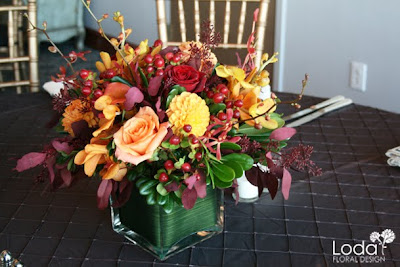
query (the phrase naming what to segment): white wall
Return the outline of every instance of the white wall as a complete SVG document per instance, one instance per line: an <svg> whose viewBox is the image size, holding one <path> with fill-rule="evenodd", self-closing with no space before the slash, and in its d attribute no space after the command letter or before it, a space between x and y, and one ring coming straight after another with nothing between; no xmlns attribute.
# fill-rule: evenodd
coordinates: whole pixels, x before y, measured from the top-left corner
<svg viewBox="0 0 400 267"><path fill-rule="evenodd" d="M275 69L274 86L276 91L298 92L301 86L301 82L305 72L310 74L310 83L305 94L324 97L330 97L341 94L351 98L357 103L400 113L400 0L386 0L382 1L366 0L278 0L278 13L277 30L281 26L281 37L277 32L276 49L283 51L283 59ZM350 64L352 60L368 63L368 71L367 90L363 93L350 88L349 83ZM278 18L282 17L281 23Z"/></svg>
<svg viewBox="0 0 400 267"><path fill-rule="evenodd" d="M138 45L143 39L149 39L149 44L153 44L154 40L158 39L157 21L156 14L156 7L155 0L91 0L91 8L94 14L99 18L105 13L109 13L109 18L102 23L106 34L116 37L119 32L119 26L112 18L114 12L119 11L124 15L125 23L125 28L132 28L132 34L127 40ZM98 30L97 23L92 18L89 13L85 9L84 14L85 26L91 29ZM166 13L169 14L168 10Z"/></svg>

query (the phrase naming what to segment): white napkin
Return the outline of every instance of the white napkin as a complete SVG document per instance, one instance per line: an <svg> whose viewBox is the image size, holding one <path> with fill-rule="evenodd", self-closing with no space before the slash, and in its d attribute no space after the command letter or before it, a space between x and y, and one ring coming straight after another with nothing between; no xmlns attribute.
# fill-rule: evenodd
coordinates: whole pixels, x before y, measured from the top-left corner
<svg viewBox="0 0 400 267"><path fill-rule="evenodd" d="M50 94L52 96L53 96L59 93L62 88L64 88L64 86L63 82L59 82L49 81L50 82L46 82L43 86L44 90Z"/></svg>
<svg viewBox="0 0 400 267"><path fill-rule="evenodd" d="M389 158L387 162L390 166L400 167L400 146L393 148L387 151L385 155Z"/></svg>

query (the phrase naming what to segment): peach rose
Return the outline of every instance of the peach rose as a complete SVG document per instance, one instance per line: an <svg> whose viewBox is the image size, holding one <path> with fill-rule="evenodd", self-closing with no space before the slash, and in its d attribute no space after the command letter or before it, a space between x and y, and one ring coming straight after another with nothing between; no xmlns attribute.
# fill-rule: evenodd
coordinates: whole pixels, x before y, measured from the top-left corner
<svg viewBox="0 0 400 267"><path fill-rule="evenodd" d="M134 117L130 119L113 135L116 146L115 154L118 159L124 162L128 162L136 165L150 158L155 150L161 143L167 133L167 129L169 126L168 121L159 125L159 118L151 107L142 107Z"/></svg>

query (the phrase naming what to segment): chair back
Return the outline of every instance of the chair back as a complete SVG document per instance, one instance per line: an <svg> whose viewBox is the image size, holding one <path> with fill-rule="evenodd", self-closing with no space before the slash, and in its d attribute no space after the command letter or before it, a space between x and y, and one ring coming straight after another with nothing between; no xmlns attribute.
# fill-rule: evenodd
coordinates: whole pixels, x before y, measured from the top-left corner
<svg viewBox="0 0 400 267"><path fill-rule="evenodd" d="M216 2L225 2L225 11L223 15L223 31L221 35L222 39L222 43L219 44L218 48L224 48L247 49L247 38L243 39L243 35L245 26L247 11L247 4L251 2L259 3L259 11L258 20L256 26L256 53L257 51L255 62L258 65L260 61L264 46L264 40L267 23L267 17L270 0L188 0L194 2L194 24L193 29L187 29L184 6L184 0L177 0L178 4L179 27L180 32L181 42L187 42L187 30L191 31L194 30L195 36L195 40L199 42L201 25L200 16L200 2L209 2L209 19L211 24L215 26L216 18ZM165 46L174 45L179 45L180 41L169 41L168 36L165 0L156 0L157 12L157 18L159 37ZM237 2L241 3L240 10L237 26L237 31L231 31L232 2ZM231 33L237 34L236 42L229 42ZM251 16L253 16L253 10L251 10Z"/></svg>
<svg viewBox="0 0 400 267"><path fill-rule="evenodd" d="M27 13L31 21L36 24L36 0L28 0L28 5L23 5L22 0L13 0L12 5L6 6L0 6L0 13L8 13L7 36L8 34L8 46L6 49L7 57L0 57L0 64L11 64L14 72L14 80L5 82L0 81L0 88L11 87L17 87L17 93L21 93L21 86L30 85L30 92L37 92L39 89L38 62L38 53L37 32L33 30L28 30L28 49L29 55L23 55L23 36L21 28L22 24L23 13ZM21 76L22 62L29 62L29 80L23 80ZM0 78L2 78L2 73L0 73Z"/></svg>

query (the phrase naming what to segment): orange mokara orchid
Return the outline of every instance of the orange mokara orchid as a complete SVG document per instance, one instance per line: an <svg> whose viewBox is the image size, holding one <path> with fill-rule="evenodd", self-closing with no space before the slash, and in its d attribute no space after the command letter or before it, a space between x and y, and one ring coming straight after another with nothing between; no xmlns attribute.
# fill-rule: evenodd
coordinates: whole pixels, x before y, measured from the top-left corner
<svg viewBox="0 0 400 267"><path fill-rule="evenodd" d="M84 150L82 150L75 156L74 163L78 165L84 165L84 171L86 175L90 177L93 175L98 164L102 164L106 162L106 157L108 152L106 146L107 145L93 144L90 144L86 145Z"/></svg>
<svg viewBox="0 0 400 267"><path fill-rule="evenodd" d="M120 111L121 110L117 106L112 104L113 101L111 97L107 95L104 95L95 101L95 109L101 111L103 111L104 117L105 118L100 119L99 126L100 124L100 128L93 132L93 136L96 137L101 133L106 130L110 129L113 125L115 118L115 117Z"/></svg>

